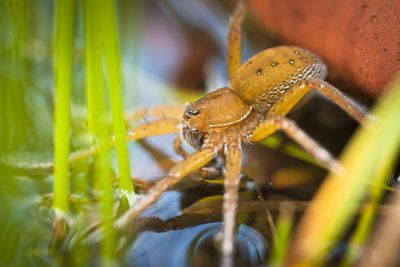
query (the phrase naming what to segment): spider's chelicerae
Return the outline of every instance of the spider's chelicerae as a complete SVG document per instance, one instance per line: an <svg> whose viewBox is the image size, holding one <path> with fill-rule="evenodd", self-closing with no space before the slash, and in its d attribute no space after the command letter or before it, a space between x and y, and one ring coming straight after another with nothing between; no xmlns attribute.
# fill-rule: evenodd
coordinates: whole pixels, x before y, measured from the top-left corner
<svg viewBox="0 0 400 267"><path fill-rule="evenodd" d="M237 208L239 177L241 170L241 142L258 142L268 137L278 130L281 130L332 171L340 171L340 165L324 148L319 145L285 116L309 91L315 90L327 97L360 123L367 123L367 115L364 109L331 85L323 81L327 73L327 67L320 57L305 49L292 46L283 46L267 49L255 55L242 65L241 36L241 24L245 15L245 6L241 1L231 19L228 41L228 71L230 86L213 91L197 101L186 106L182 115L169 107L149 109L136 116L144 116L148 114L163 114L164 118L139 127L130 133L130 139L135 139L181 131L181 137L197 151L188 156L169 171L165 178L161 180L137 203L117 221L117 226L121 226L139 215L162 195L170 187L177 183L190 173L196 171L213 159L222 148L226 157L225 191L223 201L223 224L222 249L224 265L229 265L234 251L235 227L235 217Z"/></svg>

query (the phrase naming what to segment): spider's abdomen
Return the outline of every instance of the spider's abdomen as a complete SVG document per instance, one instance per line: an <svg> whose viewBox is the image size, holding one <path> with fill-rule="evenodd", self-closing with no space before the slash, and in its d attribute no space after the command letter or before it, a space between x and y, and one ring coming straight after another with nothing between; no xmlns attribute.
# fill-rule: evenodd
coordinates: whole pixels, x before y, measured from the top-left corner
<svg viewBox="0 0 400 267"><path fill-rule="evenodd" d="M257 54L251 58L240 67L232 81L232 89L236 91L243 101L257 110L264 113L286 93L286 91L296 83L309 77L319 78L321 79L325 78L327 71L325 63L315 54L305 49L293 46L282 46L268 49Z"/></svg>

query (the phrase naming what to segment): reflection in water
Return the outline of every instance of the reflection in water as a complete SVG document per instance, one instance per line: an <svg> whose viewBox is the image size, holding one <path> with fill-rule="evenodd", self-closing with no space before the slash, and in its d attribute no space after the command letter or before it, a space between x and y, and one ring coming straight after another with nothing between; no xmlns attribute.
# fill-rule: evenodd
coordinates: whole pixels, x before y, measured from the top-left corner
<svg viewBox="0 0 400 267"><path fill-rule="evenodd" d="M222 223L216 222L178 230L161 233L157 233L148 231L140 234L128 253L126 261L128 266L175 266L219 266L219 258L217 252L215 238L221 230ZM265 253L267 250L267 243L261 234L252 228L245 225L241 225L238 232L237 239L237 259L234 261L241 266L255 266L264 262L266 257Z"/></svg>
<svg viewBox="0 0 400 267"><path fill-rule="evenodd" d="M180 201L181 193L177 191L168 191L170 192L165 192L156 203L151 206L141 214L141 217L156 217L162 220L166 220L179 215L181 211L180 205Z"/></svg>

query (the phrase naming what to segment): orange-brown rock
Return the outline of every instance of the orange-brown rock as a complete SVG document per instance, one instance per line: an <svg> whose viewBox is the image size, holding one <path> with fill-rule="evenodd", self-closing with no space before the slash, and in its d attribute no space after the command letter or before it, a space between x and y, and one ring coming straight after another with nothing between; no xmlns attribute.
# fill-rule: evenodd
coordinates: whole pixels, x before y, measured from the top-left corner
<svg viewBox="0 0 400 267"><path fill-rule="evenodd" d="M372 96L377 96L382 93L388 84L400 70L400 0L354 0L350 1L340 0L249 0L250 7L253 13L263 24L268 29L275 32L283 39L290 43L308 48L321 56L327 63L330 69L342 80L351 83Z"/></svg>

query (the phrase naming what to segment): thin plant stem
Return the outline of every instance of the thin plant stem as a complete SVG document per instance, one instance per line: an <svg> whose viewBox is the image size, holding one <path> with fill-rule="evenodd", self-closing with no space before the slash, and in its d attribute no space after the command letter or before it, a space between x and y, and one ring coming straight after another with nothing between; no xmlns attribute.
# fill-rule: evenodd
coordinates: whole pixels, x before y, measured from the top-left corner
<svg viewBox="0 0 400 267"><path fill-rule="evenodd" d="M55 133L54 138L55 160L54 197L53 208L62 213L68 212L69 208L68 198L70 185L69 174L70 131L70 115L72 76L74 53L73 54L74 46L75 18L76 9L74 0L57 0L55 7L55 88Z"/></svg>
<svg viewBox="0 0 400 267"><path fill-rule="evenodd" d="M98 159L96 163L96 175L100 181L101 189L101 204L102 208L103 228L103 237L101 245L101 265L105 267L112 266L115 261L115 248L116 240L114 228L113 205L114 201L113 196L113 183L110 160L110 156L107 148L104 147L104 142L100 142L100 153ZM108 137L107 126L103 119L100 125L100 135L101 135L100 139L103 140ZM103 109L103 116L105 112Z"/></svg>
<svg viewBox="0 0 400 267"><path fill-rule="evenodd" d="M26 55L26 48L29 41L29 31L26 29L29 24L29 16L28 12L30 3L25 0L12 0L8 1L2 1L2 15L0 19L0 38L1 42L0 47L0 75L1 82L0 99L0 123L1 135L0 152L13 152L27 141L31 123L29 111L25 103L27 92L27 87L23 81L27 78L27 72L29 64Z"/></svg>
<svg viewBox="0 0 400 267"><path fill-rule="evenodd" d="M98 128L100 124L100 116L104 100L104 88L102 70L101 37L101 29L98 28L97 17L99 10L99 2L91 0L85 0L85 6L86 50L86 86L88 110L88 128L90 133L94 136L98 136L99 132Z"/></svg>
<svg viewBox="0 0 400 267"><path fill-rule="evenodd" d="M110 93L112 113L118 163L120 177L119 182L120 189L129 192L133 192L134 188L132 181L131 182L129 155L126 137L126 127L124 117L124 107L122 91L123 82L122 75L122 69L120 55L119 38L118 33L116 4L114 0L104 0L99 4L100 8L99 16L103 37L102 35L103 50L105 58L108 82L108 88Z"/></svg>
<svg viewBox="0 0 400 267"><path fill-rule="evenodd" d="M83 10L85 37L85 67L86 69L85 82L88 115L87 119L88 125L88 131L92 139L92 143L98 144L101 136L101 130L104 123L102 119L105 102L104 101L104 89L102 67L101 42L101 32L97 26L98 3L93 0L87 0L80 3ZM95 190L101 190L101 186L105 186L106 182L101 181L107 179L102 176L110 174L108 162L106 156L100 158L96 156L93 163L94 169L93 179L89 179L89 173L86 173L86 176L79 185L82 186L84 182L89 187L89 181L93 180L91 187ZM78 242L75 247L71 256L72 260L71 264L75 266L87 266L90 259L90 246L82 242ZM84 213L82 217L81 226L90 224L89 213ZM106 261L114 254L107 249L103 256L101 253L101 262ZM86 193L90 190L82 190L87 200L90 196ZM103 200L107 202L103 195L104 193L100 197L99 201ZM107 238L108 243L113 243L108 241L114 239L108 235ZM103 203L102 207L110 205ZM106 213L103 208L102 214Z"/></svg>

